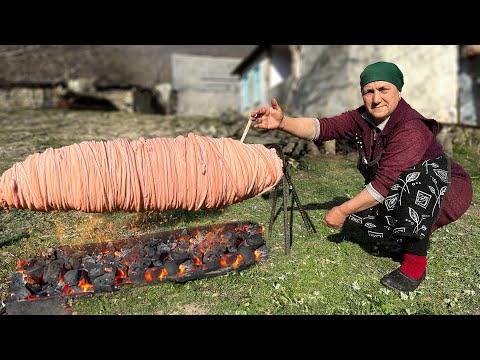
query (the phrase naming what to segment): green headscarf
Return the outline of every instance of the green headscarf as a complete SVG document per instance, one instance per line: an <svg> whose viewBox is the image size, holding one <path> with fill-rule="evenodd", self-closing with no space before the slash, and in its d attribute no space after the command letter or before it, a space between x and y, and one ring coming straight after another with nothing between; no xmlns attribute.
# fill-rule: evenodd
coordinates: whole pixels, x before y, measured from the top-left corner
<svg viewBox="0 0 480 360"><path fill-rule="evenodd" d="M377 62L367 66L363 71L360 76L360 83L361 89L368 83L375 81L386 81L391 83L395 85L399 91L401 91L404 83L403 79L403 75L399 68L395 64L387 62Z"/></svg>

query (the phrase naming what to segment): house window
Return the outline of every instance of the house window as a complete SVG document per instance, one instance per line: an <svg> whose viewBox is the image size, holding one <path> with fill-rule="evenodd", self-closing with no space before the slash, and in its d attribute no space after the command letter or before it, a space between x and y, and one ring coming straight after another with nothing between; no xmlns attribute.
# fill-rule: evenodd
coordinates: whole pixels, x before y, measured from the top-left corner
<svg viewBox="0 0 480 360"><path fill-rule="evenodd" d="M244 73L242 76L242 110L248 110L249 106L249 102L248 81L248 73Z"/></svg>
<svg viewBox="0 0 480 360"><path fill-rule="evenodd" d="M260 75L259 77L260 70L259 65L258 63L254 65L253 72L253 105L257 107L260 103Z"/></svg>

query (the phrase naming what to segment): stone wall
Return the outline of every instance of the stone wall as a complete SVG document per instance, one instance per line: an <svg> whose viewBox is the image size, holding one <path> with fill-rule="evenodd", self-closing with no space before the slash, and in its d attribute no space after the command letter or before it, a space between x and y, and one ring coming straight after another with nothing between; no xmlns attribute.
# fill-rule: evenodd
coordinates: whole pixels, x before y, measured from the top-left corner
<svg viewBox="0 0 480 360"><path fill-rule="evenodd" d="M54 106L55 101L55 97L51 88L28 88L20 88L0 89L0 109L9 111L21 108L32 109L50 108Z"/></svg>
<svg viewBox="0 0 480 360"><path fill-rule="evenodd" d="M0 89L0 109L10 111L18 109L41 109L64 108L62 109L88 108L89 105L82 104L79 100L80 98L84 103L86 98L91 98L90 104L103 102L106 104L110 103L112 108L121 111L129 112L150 113L158 112L157 105L157 96L151 91L134 87L126 89L108 89L102 90L90 89L87 91L72 91L80 89L68 86L64 87L58 86L59 87L29 88L30 87L6 88ZM96 108L91 105L93 109L101 109L97 106Z"/></svg>

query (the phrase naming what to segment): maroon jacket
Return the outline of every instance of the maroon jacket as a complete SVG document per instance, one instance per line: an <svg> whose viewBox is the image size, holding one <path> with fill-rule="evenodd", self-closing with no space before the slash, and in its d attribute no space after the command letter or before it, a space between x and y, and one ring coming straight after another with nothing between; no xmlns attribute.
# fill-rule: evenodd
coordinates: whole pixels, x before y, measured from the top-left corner
<svg viewBox="0 0 480 360"><path fill-rule="evenodd" d="M333 117L318 119L320 126L320 135L316 142L337 139L348 139L354 141L356 133L363 138L367 160L372 161L384 150L375 178L371 183L372 187L385 197L401 173L410 168L422 160L431 159L443 155L444 151L441 145L436 139L439 129L439 124L433 119L428 119L415 110L402 98L389 119L385 127L381 132L368 123L361 115L366 111L364 105L358 108ZM463 213L470 205L472 197L472 189L471 178L461 166L450 159L452 180L449 192L453 192L461 198L455 199L460 206L455 213ZM376 141L374 141L374 133L376 133ZM451 218L461 216L457 214Z"/></svg>

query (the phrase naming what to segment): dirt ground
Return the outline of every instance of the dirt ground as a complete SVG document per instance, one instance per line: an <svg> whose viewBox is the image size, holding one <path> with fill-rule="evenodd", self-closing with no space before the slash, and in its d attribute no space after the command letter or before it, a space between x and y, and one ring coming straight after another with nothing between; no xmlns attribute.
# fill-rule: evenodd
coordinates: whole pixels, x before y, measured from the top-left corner
<svg viewBox="0 0 480 360"><path fill-rule="evenodd" d="M26 110L15 112L0 112L0 173L4 171L18 161L23 161L27 155L42 151L49 147L55 148L85 141L94 140L110 140L122 138L135 141L141 137L145 138L186 136L191 132L201 135L210 136L214 134L219 125L214 119L202 117L192 117L186 118L146 114L114 112L40 110Z"/></svg>

